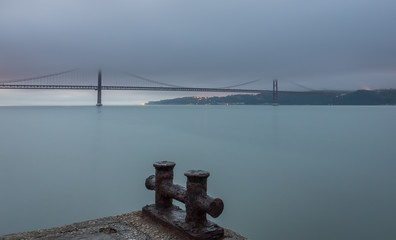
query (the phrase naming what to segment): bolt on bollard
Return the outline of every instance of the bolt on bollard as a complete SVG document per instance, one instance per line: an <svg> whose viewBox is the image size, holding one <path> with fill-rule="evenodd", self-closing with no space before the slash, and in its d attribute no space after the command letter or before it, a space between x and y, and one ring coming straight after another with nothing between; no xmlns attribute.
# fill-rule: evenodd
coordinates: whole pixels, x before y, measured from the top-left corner
<svg viewBox="0 0 396 240"><path fill-rule="evenodd" d="M201 170L190 170L185 173L187 180L187 189L179 185L173 184L173 174L174 162L163 161L152 164L156 168L156 173L147 178L145 184L147 189L155 190L155 204L145 206L142 211L146 215L167 225L175 229L189 237L195 239L218 239L224 236L224 229L205 218L207 213L213 217L217 217L222 213L224 206L223 201L218 198L213 198L207 195L207 179L210 175L209 172ZM172 203L173 199L185 203L186 211L184 211Z"/></svg>

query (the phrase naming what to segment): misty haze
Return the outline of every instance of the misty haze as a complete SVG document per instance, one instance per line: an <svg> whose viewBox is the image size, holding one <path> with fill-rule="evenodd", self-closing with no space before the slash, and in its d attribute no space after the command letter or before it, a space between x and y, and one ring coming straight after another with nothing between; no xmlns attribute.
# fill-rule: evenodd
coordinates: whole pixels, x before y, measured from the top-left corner
<svg viewBox="0 0 396 240"><path fill-rule="evenodd" d="M96 1L0 0L0 239L65 239L166 239L151 235L156 231L141 232L146 238L133 237L131 232L111 224L83 237L78 227L49 236L46 231L16 234L128 213L147 214L142 208L149 204L162 213L175 209L162 207L160 195L173 198L173 203L185 210L186 225L197 231L215 222L215 229L229 229L249 239L309 240L326 239L395 240L396 196L395 187L396 97L396 2L385 0L264 1L254 0L183 1L177 0ZM152 164L161 161L175 162L174 183L177 194L168 193L156 174L151 187L147 178L156 171ZM192 168L210 172L207 184L207 196L193 200L189 180L208 175L201 171L183 174ZM192 205L199 209L194 214L208 215L208 221L194 217L205 224L191 223Z"/></svg>

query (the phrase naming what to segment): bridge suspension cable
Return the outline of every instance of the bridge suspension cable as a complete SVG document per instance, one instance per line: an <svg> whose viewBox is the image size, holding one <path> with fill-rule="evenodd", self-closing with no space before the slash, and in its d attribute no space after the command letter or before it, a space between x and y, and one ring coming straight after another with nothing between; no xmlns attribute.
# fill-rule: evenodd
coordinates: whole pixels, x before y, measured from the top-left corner
<svg viewBox="0 0 396 240"><path fill-rule="evenodd" d="M65 71L51 74L45 75L34 77L19 79L8 80L4 81L0 81L0 83L11 83L27 81L36 80L46 78L58 76L66 74L72 72L76 71L78 69L73 69L71 70Z"/></svg>
<svg viewBox="0 0 396 240"><path fill-rule="evenodd" d="M163 86L174 87L183 87L183 86L171 84L166 83L158 81L141 76L133 73L127 72L125 72L125 74L145 81L148 82L161 85ZM221 89L228 89L242 86L257 82L263 80L263 78L259 78L251 81L245 82L238 84L222 87L218 87Z"/></svg>
<svg viewBox="0 0 396 240"><path fill-rule="evenodd" d="M231 88L238 87L250 84L256 82L263 80L263 78L258 78L260 79L257 79L250 81L234 85L223 87L219 87L222 88L226 89Z"/></svg>
<svg viewBox="0 0 396 240"><path fill-rule="evenodd" d="M317 90L310 88L301 84L295 82L289 81L291 83L299 87L309 91L317 91Z"/></svg>
<svg viewBox="0 0 396 240"><path fill-rule="evenodd" d="M125 74L145 81L148 82L161 85L171 87L175 87L182 88L182 86L177 85L169 84L162 82L154 80L144 77L143 77L139 75L128 72L125 72Z"/></svg>

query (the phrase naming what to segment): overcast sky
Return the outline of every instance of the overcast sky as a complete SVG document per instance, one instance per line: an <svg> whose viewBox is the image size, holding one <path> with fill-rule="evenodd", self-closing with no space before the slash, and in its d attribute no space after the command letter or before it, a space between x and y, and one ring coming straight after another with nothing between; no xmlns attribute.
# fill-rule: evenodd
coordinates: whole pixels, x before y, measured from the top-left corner
<svg viewBox="0 0 396 240"><path fill-rule="evenodd" d="M251 87L270 89L273 78L278 78L281 90L300 90L292 82L316 89L396 88L396 0L390 0L227 0L160 0L156 1L144 0L107 1L93 0L78 1L68 0L35 0L0 0L0 80L32 72L65 70L76 67L85 68L95 67L124 69L160 81L187 86L213 87L230 85L259 78L265 79ZM0 102L22 100L34 101L32 91L4 91L0 92ZM68 95L62 99L89 99L93 93L50 93L42 91L48 95ZM166 95L140 94L142 101L161 98ZM111 93L108 100L123 101L129 97L122 96Z"/></svg>

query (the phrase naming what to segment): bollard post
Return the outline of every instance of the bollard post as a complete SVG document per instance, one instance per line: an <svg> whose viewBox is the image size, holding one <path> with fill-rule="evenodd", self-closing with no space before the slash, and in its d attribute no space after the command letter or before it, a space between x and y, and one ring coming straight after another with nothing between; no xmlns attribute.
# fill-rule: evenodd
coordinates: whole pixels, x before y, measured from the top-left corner
<svg viewBox="0 0 396 240"><path fill-rule="evenodd" d="M210 175L209 172L204 171L200 170L190 170L184 174L187 178L187 189L185 202L186 208L186 221L193 224L197 226L201 226L205 225L207 220L206 217L206 213L204 209L200 208L199 203L199 199L204 196L206 196L207 188L207 179Z"/></svg>
<svg viewBox="0 0 396 240"><path fill-rule="evenodd" d="M169 186L173 185L173 169L176 163L167 161L160 161L162 162L157 162L152 165L156 168L155 179L155 203L157 208L168 208L172 206L172 198L166 195L162 189L163 189L167 186Z"/></svg>
<svg viewBox="0 0 396 240"><path fill-rule="evenodd" d="M216 218L222 213L224 206L223 201L218 198L213 198L207 195L207 179L210 175L209 172L201 170L190 170L184 173L187 178L187 189L179 185L173 184L173 169L176 163L165 161L153 163L156 170L155 176L153 175L147 178L145 184L147 189L155 190L155 204L145 206L142 210L143 214L161 222L166 225L171 227L179 231L190 238L197 239L221 239L224 235L224 229L220 227L212 222L207 220L206 213ZM172 204L173 198L185 204L187 210L185 211Z"/></svg>

